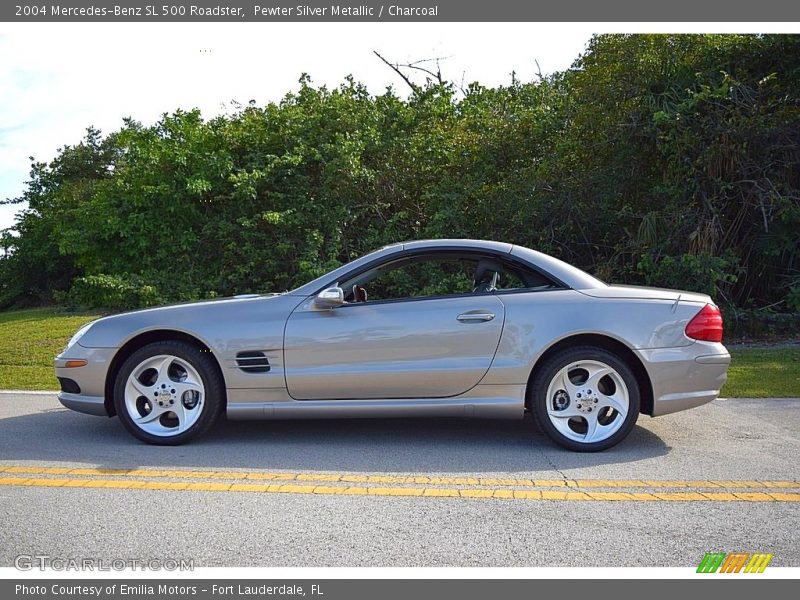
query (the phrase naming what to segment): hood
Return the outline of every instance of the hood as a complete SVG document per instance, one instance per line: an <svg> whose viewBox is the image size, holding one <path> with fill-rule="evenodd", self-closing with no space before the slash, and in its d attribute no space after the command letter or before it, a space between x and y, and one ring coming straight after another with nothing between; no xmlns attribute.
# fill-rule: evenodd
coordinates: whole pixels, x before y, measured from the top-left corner
<svg viewBox="0 0 800 600"><path fill-rule="evenodd" d="M169 305L111 315L94 321L78 342L81 346L110 348L118 347L133 336L154 329L168 329L183 332L196 337L206 343L210 336L219 336L219 331L239 326L243 323L262 323L275 320L282 322L303 298L289 294L251 295Z"/></svg>
<svg viewBox="0 0 800 600"><path fill-rule="evenodd" d="M174 303L133 310L112 314L98 320L112 319L120 317L165 313L171 313L178 310L189 310L207 307L221 307L227 305L252 301L257 299L266 300L286 295L286 293L268 293L264 294L243 294L232 296L201 300L194 300Z"/></svg>

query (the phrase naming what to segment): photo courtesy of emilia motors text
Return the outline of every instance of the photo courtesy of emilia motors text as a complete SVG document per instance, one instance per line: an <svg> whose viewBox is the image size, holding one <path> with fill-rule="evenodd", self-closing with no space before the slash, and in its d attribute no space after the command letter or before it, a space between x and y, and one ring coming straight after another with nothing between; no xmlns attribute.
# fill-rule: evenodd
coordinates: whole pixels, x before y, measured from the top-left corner
<svg viewBox="0 0 800 600"><path fill-rule="evenodd" d="M342 600L614 595L669 599L688 594L789 596L800 569L800 4L785 1L479 0L359 0L31 1L0 4L0 597L21 600Z"/></svg>

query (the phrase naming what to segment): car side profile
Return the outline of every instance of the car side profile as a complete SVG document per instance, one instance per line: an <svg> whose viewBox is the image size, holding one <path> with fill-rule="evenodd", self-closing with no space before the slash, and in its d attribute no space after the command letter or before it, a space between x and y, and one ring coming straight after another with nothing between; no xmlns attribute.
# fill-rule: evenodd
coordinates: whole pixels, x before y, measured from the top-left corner
<svg viewBox="0 0 800 600"><path fill-rule="evenodd" d="M521 419L529 411L546 435L558 444L574 451L599 451L617 444L629 434L641 413L656 417L701 405L718 397L731 357L722 344L722 317L710 297L704 294L653 288L609 285L554 257L509 243L458 239L405 242L380 248L292 291L280 294L252 295L147 309L101 318L81 328L54 362L60 385L59 401L68 408L93 415L116 416L133 436L152 444L177 445L205 433L224 412L229 419L279 419L385 417L459 417Z"/></svg>

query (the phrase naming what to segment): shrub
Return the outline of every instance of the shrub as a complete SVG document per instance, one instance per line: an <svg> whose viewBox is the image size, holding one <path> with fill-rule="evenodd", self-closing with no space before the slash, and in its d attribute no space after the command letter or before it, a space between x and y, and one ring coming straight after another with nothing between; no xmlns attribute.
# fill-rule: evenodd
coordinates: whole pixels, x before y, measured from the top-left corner
<svg viewBox="0 0 800 600"><path fill-rule="evenodd" d="M666 256L658 257L648 254L643 256L637 266L637 270L644 278L647 285L693 291L705 293L715 298L721 295L725 298L725 289L736 282L742 271L737 258L730 252L722 256L715 256L708 254L685 254L679 257Z"/></svg>
<svg viewBox="0 0 800 600"><path fill-rule="evenodd" d="M92 308L102 308L116 310L123 310L156 305L163 302L156 287L145 282L140 276L127 274L117 275L100 274L80 277L75 279L72 286L67 294L63 294L59 299L73 306Z"/></svg>

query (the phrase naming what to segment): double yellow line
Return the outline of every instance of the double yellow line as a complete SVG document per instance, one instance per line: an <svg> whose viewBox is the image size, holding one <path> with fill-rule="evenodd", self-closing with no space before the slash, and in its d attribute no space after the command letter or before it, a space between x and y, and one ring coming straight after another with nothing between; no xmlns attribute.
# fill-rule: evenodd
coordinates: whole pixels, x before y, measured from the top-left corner
<svg viewBox="0 0 800 600"><path fill-rule="evenodd" d="M629 501L800 502L800 482L784 480L633 480L577 479L541 480L524 478L446 477L411 475L371 475L340 473L237 471L81 468L0 465L0 486L80 488L110 488L130 490L279 493L333 495L486 498L528 500L603 501Z"/></svg>

